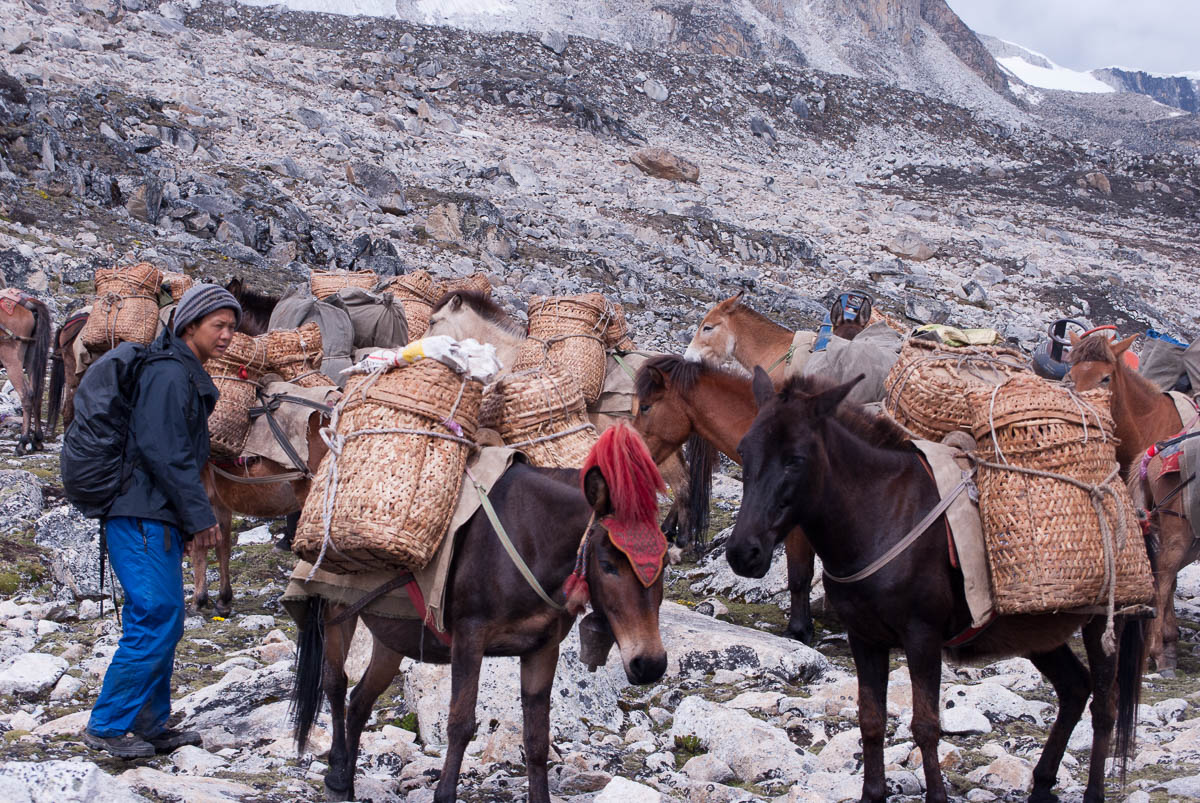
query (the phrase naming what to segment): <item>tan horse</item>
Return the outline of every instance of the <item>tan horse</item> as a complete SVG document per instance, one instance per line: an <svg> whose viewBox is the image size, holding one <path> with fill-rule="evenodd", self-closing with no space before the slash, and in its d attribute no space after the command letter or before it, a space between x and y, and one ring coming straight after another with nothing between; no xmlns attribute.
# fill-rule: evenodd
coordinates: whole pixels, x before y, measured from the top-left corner
<svg viewBox="0 0 1200 803"><path fill-rule="evenodd" d="M49 310L40 300L11 289L0 300L0 361L21 400L22 410L22 427L17 446L17 454L29 453L41 447L44 439L42 420L43 389L53 330Z"/></svg>
<svg viewBox="0 0 1200 803"><path fill-rule="evenodd" d="M205 486L223 536L215 547L220 577L220 591L213 608L219 616L229 616L233 596L229 564L232 545L232 517L234 513L262 518L289 517L289 529L294 530L295 516L303 506L311 487L311 479L328 448L320 436L320 429L328 421L327 417L314 414L309 420L307 476L269 459L261 458L235 466L221 466L210 462L205 478ZM194 583L193 604L198 611L209 604L206 572L209 550L196 548L194 541L190 550ZM284 538L290 539L291 531Z"/></svg>
<svg viewBox="0 0 1200 803"><path fill-rule="evenodd" d="M75 354L75 341L88 321L88 314L84 312L72 315L58 328L54 335L54 349L51 361L51 371L49 389L47 430L52 436L55 431L61 414L64 431L70 425L74 415L73 399L81 378Z"/></svg>
<svg viewBox="0 0 1200 803"><path fill-rule="evenodd" d="M1176 646L1179 634L1174 602L1177 574L1180 569L1200 556L1200 540L1194 539L1189 522L1183 517L1181 494L1172 494L1178 485L1177 475L1158 476L1157 463L1151 465L1144 482L1141 475L1143 455L1152 444L1176 436L1188 423L1182 420L1172 399L1131 368L1122 357L1138 335L1115 342L1101 332L1082 337L1071 332L1072 347L1066 360L1070 366L1068 377L1080 392L1104 386L1111 392L1111 408L1118 439L1117 459L1130 482L1134 495L1144 497L1147 509L1156 510L1157 545L1154 558L1157 619L1150 621L1147 642L1148 653L1156 668L1165 674L1173 674L1176 666ZM1160 509L1156 509L1162 500L1167 500Z"/></svg>
<svg viewBox="0 0 1200 803"><path fill-rule="evenodd" d="M755 366L763 366L777 387L784 381L788 369L787 356L792 345L795 332L770 320L742 302L743 293L739 291L736 295L721 301L706 313L685 353L687 360L707 362L720 367L736 363L751 372ZM836 300L830 310L831 334L850 340L864 329L872 314L871 300L867 299L855 320L846 320L840 303Z"/></svg>

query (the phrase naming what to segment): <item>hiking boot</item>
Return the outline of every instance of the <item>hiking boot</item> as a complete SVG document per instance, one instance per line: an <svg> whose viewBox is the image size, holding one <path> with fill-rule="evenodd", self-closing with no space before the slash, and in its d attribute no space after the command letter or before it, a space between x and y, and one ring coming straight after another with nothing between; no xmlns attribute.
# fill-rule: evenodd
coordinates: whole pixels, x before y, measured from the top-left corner
<svg viewBox="0 0 1200 803"><path fill-rule="evenodd" d="M145 740L153 747L154 751L160 754L169 753L183 746L199 746L202 742L201 734L197 731L185 731L172 728L167 728L156 735Z"/></svg>
<svg viewBox="0 0 1200 803"><path fill-rule="evenodd" d="M155 755L155 746L132 733L114 737L101 737L86 731L83 736L83 742L92 749L105 751L117 758L128 760L151 757Z"/></svg>

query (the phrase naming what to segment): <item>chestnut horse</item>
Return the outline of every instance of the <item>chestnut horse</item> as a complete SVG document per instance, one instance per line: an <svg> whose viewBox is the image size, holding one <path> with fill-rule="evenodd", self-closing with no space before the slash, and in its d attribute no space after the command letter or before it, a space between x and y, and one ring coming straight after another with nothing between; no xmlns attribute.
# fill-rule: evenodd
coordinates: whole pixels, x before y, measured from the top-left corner
<svg viewBox="0 0 1200 803"><path fill-rule="evenodd" d="M328 695L333 726L333 741L325 783L329 799L354 799L353 783L360 735L378 696L392 683L402 657L451 665L451 700L447 730L449 742L434 799L440 803L454 802L464 752L474 733L481 663L484 656L519 656L525 756L530 803L550 803L547 769L550 699L561 643L572 627L579 608L543 602L510 559L486 515L481 510L460 530L446 593L446 624L452 643L446 647L419 621L358 614L374 636L370 665L346 702L344 663L357 620L335 621L346 609L311 597L300 635L293 700L297 739L301 753L324 694ZM500 522L543 590L554 600L563 600L581 548L593 613L588 616L618 645L628 681L643 685L657 682L668 665L658 628L658 612L663 596L662 557L650 583L615 543L609 529L631 523L655 528L655 494L663 483L642 442L629 427L620 424L603 434L581 471L539 468L516 462L488 494Z"/></svg>
<svg viewBox="0 0 1200 803"><path fill-rule="evenodd" d="M456 290L444 294L433 307L426 336L444 335L459 340L470 338L495 346L502 369L499 376L505 375L516 359L521 346L527 335L526 329L486 295L473 290ZM708 496L693 494L692 477L704 478L706 462L712 458L711 449L699 440L688 445L687 460L681 447L664 456L654 455L663 476L673 493L675 501L664 523L664 529L677 546L702 545L707 527ZM604 413L588 413L599 434L623 417Z"/></svg>
<svg viewBox="0 0 1200 803"><path fill-rule="evenodd" d="M218 565L220 589L214 608L217 615L225 617L231 613L233 596L229 563L232 546L232 515L236 513L261 518L288 517L287 529L279 544L289 547L299 514L310 490L311 480L328 448L320 434L321 427L328 423L328 412L319 415L314 411L307 431L308 457L305 473L264 457L233 465L218 465L218 461L210 461L205 474L205 487L221 530L221 536L215 548ZM207 570L208 550L197 547L193 541L190 547L194 583L193 604L198 611L208 605Z"/></svg>
<svg viewBox="0 0 1200 803"><path fill-rule="evenodd" d="M736 446L748 429L757 412L749 379L706 364L691 362L674 355L661 355L643 364L636 377L638 409L633 422L657 461L663 454L671 454L693 435L698 435L736 463L742 463ZM810 645L814 634L810 597L814 566L814 554L801 529L796 527L785 540L790 597L790 615L785 635ZM693 474L693 488L701 481Z"/></svg>
<svg viewBox="0 0 1200 803"><path fill-rule="evenodd" d="M1179 570L1200 556L1200 539L1194 538L1192 525L1183 515L1181 494L1175 492L1180 483L1177 474L1160 475L1157 464L1154 471L1142 474L1143 454L1155 443L1173 437L1192 422L1182 420L1174 401L1126 363L1122 356L1133 343L1137 335L1115 342L1103 333L1094 333L1082 338L1072 331L1068 377L1080 392L1103 386L1111 391L1111 410L1118 439L1117 458L1135 496L1145 498L1145 508L1158 511L1151 524L1156 531L1157 546L1153 554L1157 619L1149 623L1148 651L1155 668L1167 676L1173 676L1177 663L1176 649L1179 633L1175 607L1176 580Z"/></svg>
<svg viewBox="0 0 1200 803"><path fill-rule="evenodd" d="M53 328L49 311L44 302L11 288L0 301L0 363L21 400L22 412L22 426L16 449L18 456L41 448L44 440L42 416L43 392L47 363L50 353Z"/></svg>
<svg viewBox="0 0 1200 803"><path fill-rule="evenodd" d="M791 348L795 332L774 322L741 302L743 291L734 295L720 302L707 312L685 352L685 356L691 361L705 361L717 365L727 365L735 361L750 372L757 366L763 366L778 386L784 381L788 372L787 356ZM868 298L854 320L845 320L839 298L830 308L831 334L851 340L865 328L872 314L872 304Z"/></svg>
<svg viewBox="0 0 1200 803"><path fill-rule="evenodd" d="M856 669L864 769L862 801L884 801L887 795L883 753L890 649L900 646L907 656L913 695L912 735L922 753L927 803L943 803L948 799L938 758L941 667L944 644L971 626L961 572L950 563L944 514L933 520L908 547L872 574L853 579L915 529L939 503L939 490L903 431L886 417L867 417L858 406L841 403L861 377L833 388L811 376L792 379L778 393L765 372L757 368L752 385L759 413L738 448L743 460L744 496L727 552L730 565L739 576L762 577L769 568L774 546L800 525L830 574L847 580L826 583L827 598L845 624ZM1061 705L1033 774L1032 802L1043 803L1057 799L1051 791L1070 736L1091 694L1093 737L1085 803L1104 800L1105 765L1116 723L1116 755L1127 758L1132 747L1140 689L1143 636L1141 620L1117 616L1112 624L1120 648L1105 652L1105 616L1058 613L1000 617L965 645L944 648L955 661L993 660L1012 655L1026 655L1053 684ZM1068 640L1082 627L1088 667L1073 653Z"/></svg>

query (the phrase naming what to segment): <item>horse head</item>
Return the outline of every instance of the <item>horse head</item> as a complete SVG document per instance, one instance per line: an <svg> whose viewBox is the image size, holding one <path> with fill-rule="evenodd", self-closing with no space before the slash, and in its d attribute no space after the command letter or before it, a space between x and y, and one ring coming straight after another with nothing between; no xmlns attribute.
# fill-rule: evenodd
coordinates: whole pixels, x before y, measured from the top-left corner
<svg viewBox="0 0 1200 803"><path fill-rule="evenodd" d="M722 301L716 305L706 314L685 353L685 359L697 362L705 361L715 364L723 364L733 360L736 343L736 334L730 318L741 305L742 291Z"/></svg>
<svg viewBox="0 0 1200 803"><path fill-rule="evenodd" d="M504 334L506 339L525 336L524 327L481 291L458 289L445 294L433 305L426 336L445 335L458 340L473 338L480 342L496 344L497 334Z"/></svg>
<svg viewBox="0 0 1200 803"><path fill-rule="evenodd" d="M657 492L665 486L644 444L633 430L621 423L607 430L589 456L582 472L583 492L596 514L583 546L583 578L573 585L571 581L580 576L578 568L567 583L568 608L589 596L594 610L588 618L590 628L609 632L619 648L627 679L634 684L648 684L657 681L666 671L667 657L659 630L658 612L663 598L663 571L668 545L657 524Z"/></svg>
<svg viewBox="0 0 1200 803"><path fill-rule="evenodd" d="M831 334L851 341L869 325L874 306L869 296L861 292L841 293L831 306L829 313L830 317Z"/></svg>
<svg viewBox="0 0 1200 803"><path fill-rule="evenodd" d="M811 500L820 499L828 468L823 422L836 414L839 405L863 376L825 390L808 393L804 379L791 380L777 394L769 376L761 367L756 367L752 388L760 411L738 447L743 473L743 498L726 553L731 568L740 576L763 578L770 566L774 548L799 524ZM806 489L804 494L795 493L797 488Z"/></svg>
<svg viewBox="0 0 1200 803"><path fill-rule="evenodd" d="M1078 391L1082 392L1101 387L1108 388L1114 374L1123 360L1123 356L1139 335L1135 334L1123 340L1118 341L1111 338L1104 332L1098 331L1082 336L1070 331L1071 348L1066 360L1070 367L1067 375Z"/></svg>
<svg viewBox="0 0 1200 803"><path fill-rule="evenodd" d="M675 355L661 355L648 361L640 367L635 378L636 407L633 425L644 440L655 462L659 465L679 449L693 432L693 424L689 417L687 407L675 386L675 376L681 371L690 369L694 372L700 369L700 363L687 362Z"/></svg>

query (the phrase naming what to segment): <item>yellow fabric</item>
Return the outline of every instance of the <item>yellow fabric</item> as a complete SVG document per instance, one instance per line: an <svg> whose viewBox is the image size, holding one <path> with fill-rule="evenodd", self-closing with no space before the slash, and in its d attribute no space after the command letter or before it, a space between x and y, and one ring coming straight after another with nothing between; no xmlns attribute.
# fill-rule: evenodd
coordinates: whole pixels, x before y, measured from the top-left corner
<svg viewBox="0 0 1200 803"><path fill-rule="evenodd" d="M963 329L942 324L928 324L917 328L915 333L934 332L938 334L944 344L953 347L991 345L1001 343L1001 337L997 330L986 328L973 328Z"/></svg>

